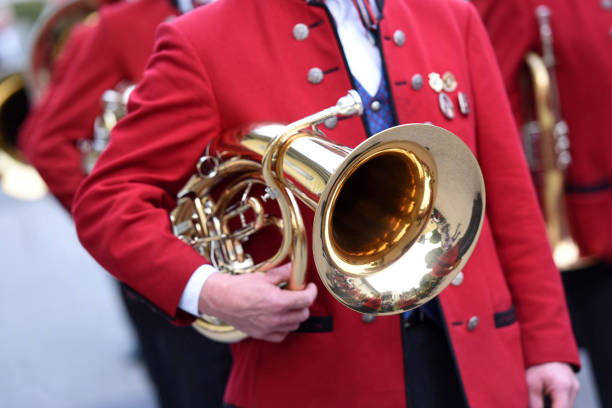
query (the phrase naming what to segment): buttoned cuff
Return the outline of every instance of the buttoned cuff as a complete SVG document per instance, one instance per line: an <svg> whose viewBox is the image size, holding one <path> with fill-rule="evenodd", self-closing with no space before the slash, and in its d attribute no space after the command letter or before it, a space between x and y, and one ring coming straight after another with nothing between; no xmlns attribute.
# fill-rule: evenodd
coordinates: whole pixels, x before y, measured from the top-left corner
<svg viewBox="0 0 612 408"><path fill-rule="evenodd" d="M197 268L192 275L186 285L178 305L179 308L195 316L199 316L198 308L200 293L206 281L213 273L218 272L216 268L208 264L204 264Z"/></svg>

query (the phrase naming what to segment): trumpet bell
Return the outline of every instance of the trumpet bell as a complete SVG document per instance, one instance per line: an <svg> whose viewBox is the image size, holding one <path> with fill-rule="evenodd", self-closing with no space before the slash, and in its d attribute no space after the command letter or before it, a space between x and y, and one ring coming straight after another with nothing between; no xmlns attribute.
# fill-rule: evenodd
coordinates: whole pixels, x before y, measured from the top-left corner
<svg viewBox="0 0 612 408"><path fill-rule="evenodd" d="M313 230L313 253L318 272L324 284L333 296L344 305L361 313L388 314L400 313L422 305L436 296L450 283L465 264L476 244L484 216L485 198L484 184L479 166L468 147L452 133L432 125L410 124L388 129L368 139L351 152L330 179L316 209Z"/></svg>

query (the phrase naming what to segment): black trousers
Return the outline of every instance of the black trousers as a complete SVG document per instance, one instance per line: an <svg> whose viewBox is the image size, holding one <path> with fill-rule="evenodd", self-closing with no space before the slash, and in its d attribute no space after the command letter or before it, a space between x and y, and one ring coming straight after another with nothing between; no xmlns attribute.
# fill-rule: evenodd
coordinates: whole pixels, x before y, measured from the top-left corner
<svg viewBox="0 0 612 408"><path fill-rule="evenodd" d="M452 352L445 332L440 323L433 320L422 311L418 310L412 312L411 317L402 320L402 333L407 408L459 408L468 407L467 401ZM437 300L433 300L433 306L438 307Z"/></svg>
<svg viewBox="0 0 612 408"><path fill-rule="evenodd" d="M150 307L121 288L122 298L137 335L146 367L154 386L160 407L167 408L218 408L223 406L223 395L232 364L232 358L228 345L211 341L198 333L191 327L177 327L168 322L163 316L153 311Z"/></svg>
<svg viewBox="0 0 612 408"><path fill-rule="evenodd" d="M601 402L602 408L612 408L612 265L603 263L584 269L561 273L572 323L579 346L588 350Z"/></svg>

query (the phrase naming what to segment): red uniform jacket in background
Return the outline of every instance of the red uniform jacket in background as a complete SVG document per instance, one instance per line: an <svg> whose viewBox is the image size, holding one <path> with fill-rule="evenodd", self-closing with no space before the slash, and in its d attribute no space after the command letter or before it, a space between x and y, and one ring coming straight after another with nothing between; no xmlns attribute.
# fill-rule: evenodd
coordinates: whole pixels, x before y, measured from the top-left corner
<svg viewBox="0 0 612 408"><path fill-rule="evenodd" d="M600 0L523 0L507 1L473 0L483 18L495 50L517 121L521 125L521 94L519 72L529 51L542 52L535 10L538 5L544 4L550 8L557 77L562 115L568 124L572 162L568 169L566 181L568 210L573 236L584 255L593 256L612 262L612 122L610 118L612 86L612 9L605 8Z"/></svg>
<svg viewBox="0 0 612 408"><path fill-rule="evenodd" d="M55 78L44 98L38 106L20 136L20 145L26 157L39 172L53 194L66 209L70 210L77 187L86 176L82 167L82 154L77 144L93 137L93 122L102 111L100 98L104 91L114 88L120 81L138 82L142 76L144 69L153 49L155 28L167 18L176 16L177 12L168 0L140 0L135 2L124 2L100 8L98 23L78 40L81 51L70 45L71 55L63 57L65 69L60 78ZM70 80L63 80L64 76Z"/></svg>
<svg viewBox="0 0 612 408"><path fill-rule="evenodd" d="M176 193L184 185L212 137L248 123L277 121L288 123L332 105L353 86L331 19L322 3L299 0L222 0L159 27L155 53L138 88L130 97L129 114L114 130L111 141L90 177L78 189L73 212L81 242L105 268L174 317L184 287L195 269L205 262L195 251L172 234L167 212L174 207ZM478 14L469 3L453 0L387 0L380 23L380 43L398 123L431 122L457 134L475 153L483 171L487 192L487 215L478 244L464 271L464 283L447 288L440 297L447 328L470 407L527 407L525 366L554 361L578 364L577 352L566 311L559 275L553 264L537 204L493 53ZM332 298L323 287L310 258L308 279L318 285L319 293L310 315L332 317L333 331L290 334L281 345L250 339L234 345L234 365L225 400L240 407L401 407L405 405L400 317L380 317L370 324ZM457 103L458 91L468 95L472 113L447 120L438 106L438 95L426 83L428 73L453 72L459 87L448 95ZM366 138L361 118L341 120L334 129L324 129L331 140L353 147ZM299 42L291 33L298 22L309 26L309 37ZM308 71L317 66L325 74L320 84L307 81ZM417 90L410 85L414 74L422 74L426 85ZM405 33L405 42L393 40L398 29ZM312 224L312 211L304 210L305 224ZM476 316L480 322L470 331L467 322ZM266 242L253 243L264 251Z"/></svg>
<svg viewBox="0 0 612 408"><path fill-rule="evenodd" d="M40 126L37 122L45 108L51 102L51 96L62 81L64 75L70 64L75 58L81 48L83 43L97 22L97 15L94 19L89 19L85 22L77 24L70 33L68 39L54 62L51 72L51 79L46 90L45 88L38 100L31 101L33 104L25 120L20 129L17 140L19 149L24 153L28 151L28 143L35 129Z"/></svg>

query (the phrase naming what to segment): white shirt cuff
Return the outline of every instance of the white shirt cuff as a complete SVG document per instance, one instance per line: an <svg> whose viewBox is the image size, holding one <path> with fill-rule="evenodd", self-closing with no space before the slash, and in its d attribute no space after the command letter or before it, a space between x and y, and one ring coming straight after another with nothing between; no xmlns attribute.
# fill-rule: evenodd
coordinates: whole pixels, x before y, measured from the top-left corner
<svg viewBox="0 0 612 408"><path fill-rule="evenodd" d="M219 271L216 268L208 264L204 264L197 268L192 275L186 285L178 305L179 308L195 316L199 316L198 308L199 302L199 297L202 289L207 279L214 273Z"/></svg>

